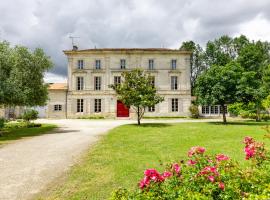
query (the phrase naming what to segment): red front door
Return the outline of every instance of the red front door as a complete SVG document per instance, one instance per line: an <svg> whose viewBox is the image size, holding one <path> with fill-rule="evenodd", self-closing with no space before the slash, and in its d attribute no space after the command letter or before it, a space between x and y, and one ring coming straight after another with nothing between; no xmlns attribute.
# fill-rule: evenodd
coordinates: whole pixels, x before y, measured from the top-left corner
<svg viewBox="0 0 270 200"><path fill-rule="evenodd" d="M129 108L126 107L121 101L117 100L117 117L129 117Z"/></svg>

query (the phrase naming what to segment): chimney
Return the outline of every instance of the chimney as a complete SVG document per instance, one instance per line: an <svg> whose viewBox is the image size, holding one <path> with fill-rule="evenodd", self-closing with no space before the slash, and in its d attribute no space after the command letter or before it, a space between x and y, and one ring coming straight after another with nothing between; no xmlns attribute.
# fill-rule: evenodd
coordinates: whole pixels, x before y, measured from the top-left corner
<svg viewBox="0 0 270 200"><path fill-rule="evenodd" d="M77 49L79 48L75 45L74 44L72 50L75 51L79 50Z"/></svg>

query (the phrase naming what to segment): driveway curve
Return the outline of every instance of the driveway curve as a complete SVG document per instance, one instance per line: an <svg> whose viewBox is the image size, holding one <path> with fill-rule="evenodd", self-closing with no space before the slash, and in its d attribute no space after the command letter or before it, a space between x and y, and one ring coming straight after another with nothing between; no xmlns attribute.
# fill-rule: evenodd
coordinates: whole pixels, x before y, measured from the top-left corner
<svg viewBox="0 0 270 200"><path fill-rule="evenodd" d="M24 139L18 141L0 148L0 200L22 200L31 198L45 188L47 184L48 184L60 176L74 164L82 152L88 149L90 145L97 141L99 136L106 133L109 130L120 125L134 123L137 121L129 120L74 120L70 119L54 120L49 120L41 119L37 122L44 123L49 123L58 125L60 127L52 134L47 134L30 138ZM186 120L181 119L177 120L144 120L144 122L158 123L163 122L169 123L182 122L199 122L196 120ZM198 120L201 122L210 121L208 120Z"/></svg>

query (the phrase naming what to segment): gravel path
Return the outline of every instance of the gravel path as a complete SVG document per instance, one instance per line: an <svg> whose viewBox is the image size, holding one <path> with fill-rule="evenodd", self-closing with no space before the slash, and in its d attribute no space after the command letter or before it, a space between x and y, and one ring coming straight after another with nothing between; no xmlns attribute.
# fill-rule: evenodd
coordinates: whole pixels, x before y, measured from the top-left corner
<svg viewBox="0 0 270 200"><path fill-rule="evenodd" d="M54 132L56 134L48 134L20 140L18 141L0 148L0 200L21 200L28 199L32 197L43 189L51 182L58 177L70 167L76 160L81 153L89 148L89 145L97 141L98 137L114 127L124 124L133 123L137 122L130 120L68 120L38 120L39 122L57 124L60 128ZM178 120L144 120L144 121L157 123L160 122L186 122L187 120L180 119ZM197 120L189 120L189 122L197 122ZM205 120L199 120L204 122Z"/></svg>

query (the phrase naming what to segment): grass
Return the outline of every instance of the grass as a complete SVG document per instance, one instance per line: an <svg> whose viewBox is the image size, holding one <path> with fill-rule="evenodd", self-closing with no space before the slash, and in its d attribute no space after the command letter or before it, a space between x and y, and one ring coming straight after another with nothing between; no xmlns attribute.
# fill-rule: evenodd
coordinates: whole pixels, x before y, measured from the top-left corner
<svg viewBox="0 0 270 200"><path fill-rule="evenodd" d="M55 128L56 128L56 125L48 124L43 124L39 127L35 127L29 128L25 127L21 127L10 125L6 129L5 127L3 136L0 136L0 146L6 144L7 144L16 140L23 139L21 138L36 136L44 134L49 132Z"/></svg>
<svg viewBox="0 0 270 200"><path fill-rule="evenodd" d="M264 141L269 149L270 141L264 138L265 131L260 128L268 123L242 122L229 123L227 126L220 123L208 123L202 122L200 123L159 124L144 124L140 126L134 125L126 125L113 129L109 134L105 136L92 148L84 155L82 161L73 167L63 182L53 186L46 191L40 199L67 199L71 200L88 199L107 199L113 190L119 187L123 187L131 189L136 187L137 183L143 176L143 171L147 168L156 168L159 170L163 169L159 161L167 162L180 160L185 158L190 147L197 145L204 146L209 154L222 153L226 154L243 164L249 161L244 161L243 145L242 141L245 136L251 136L260 141Z"/></svg>

